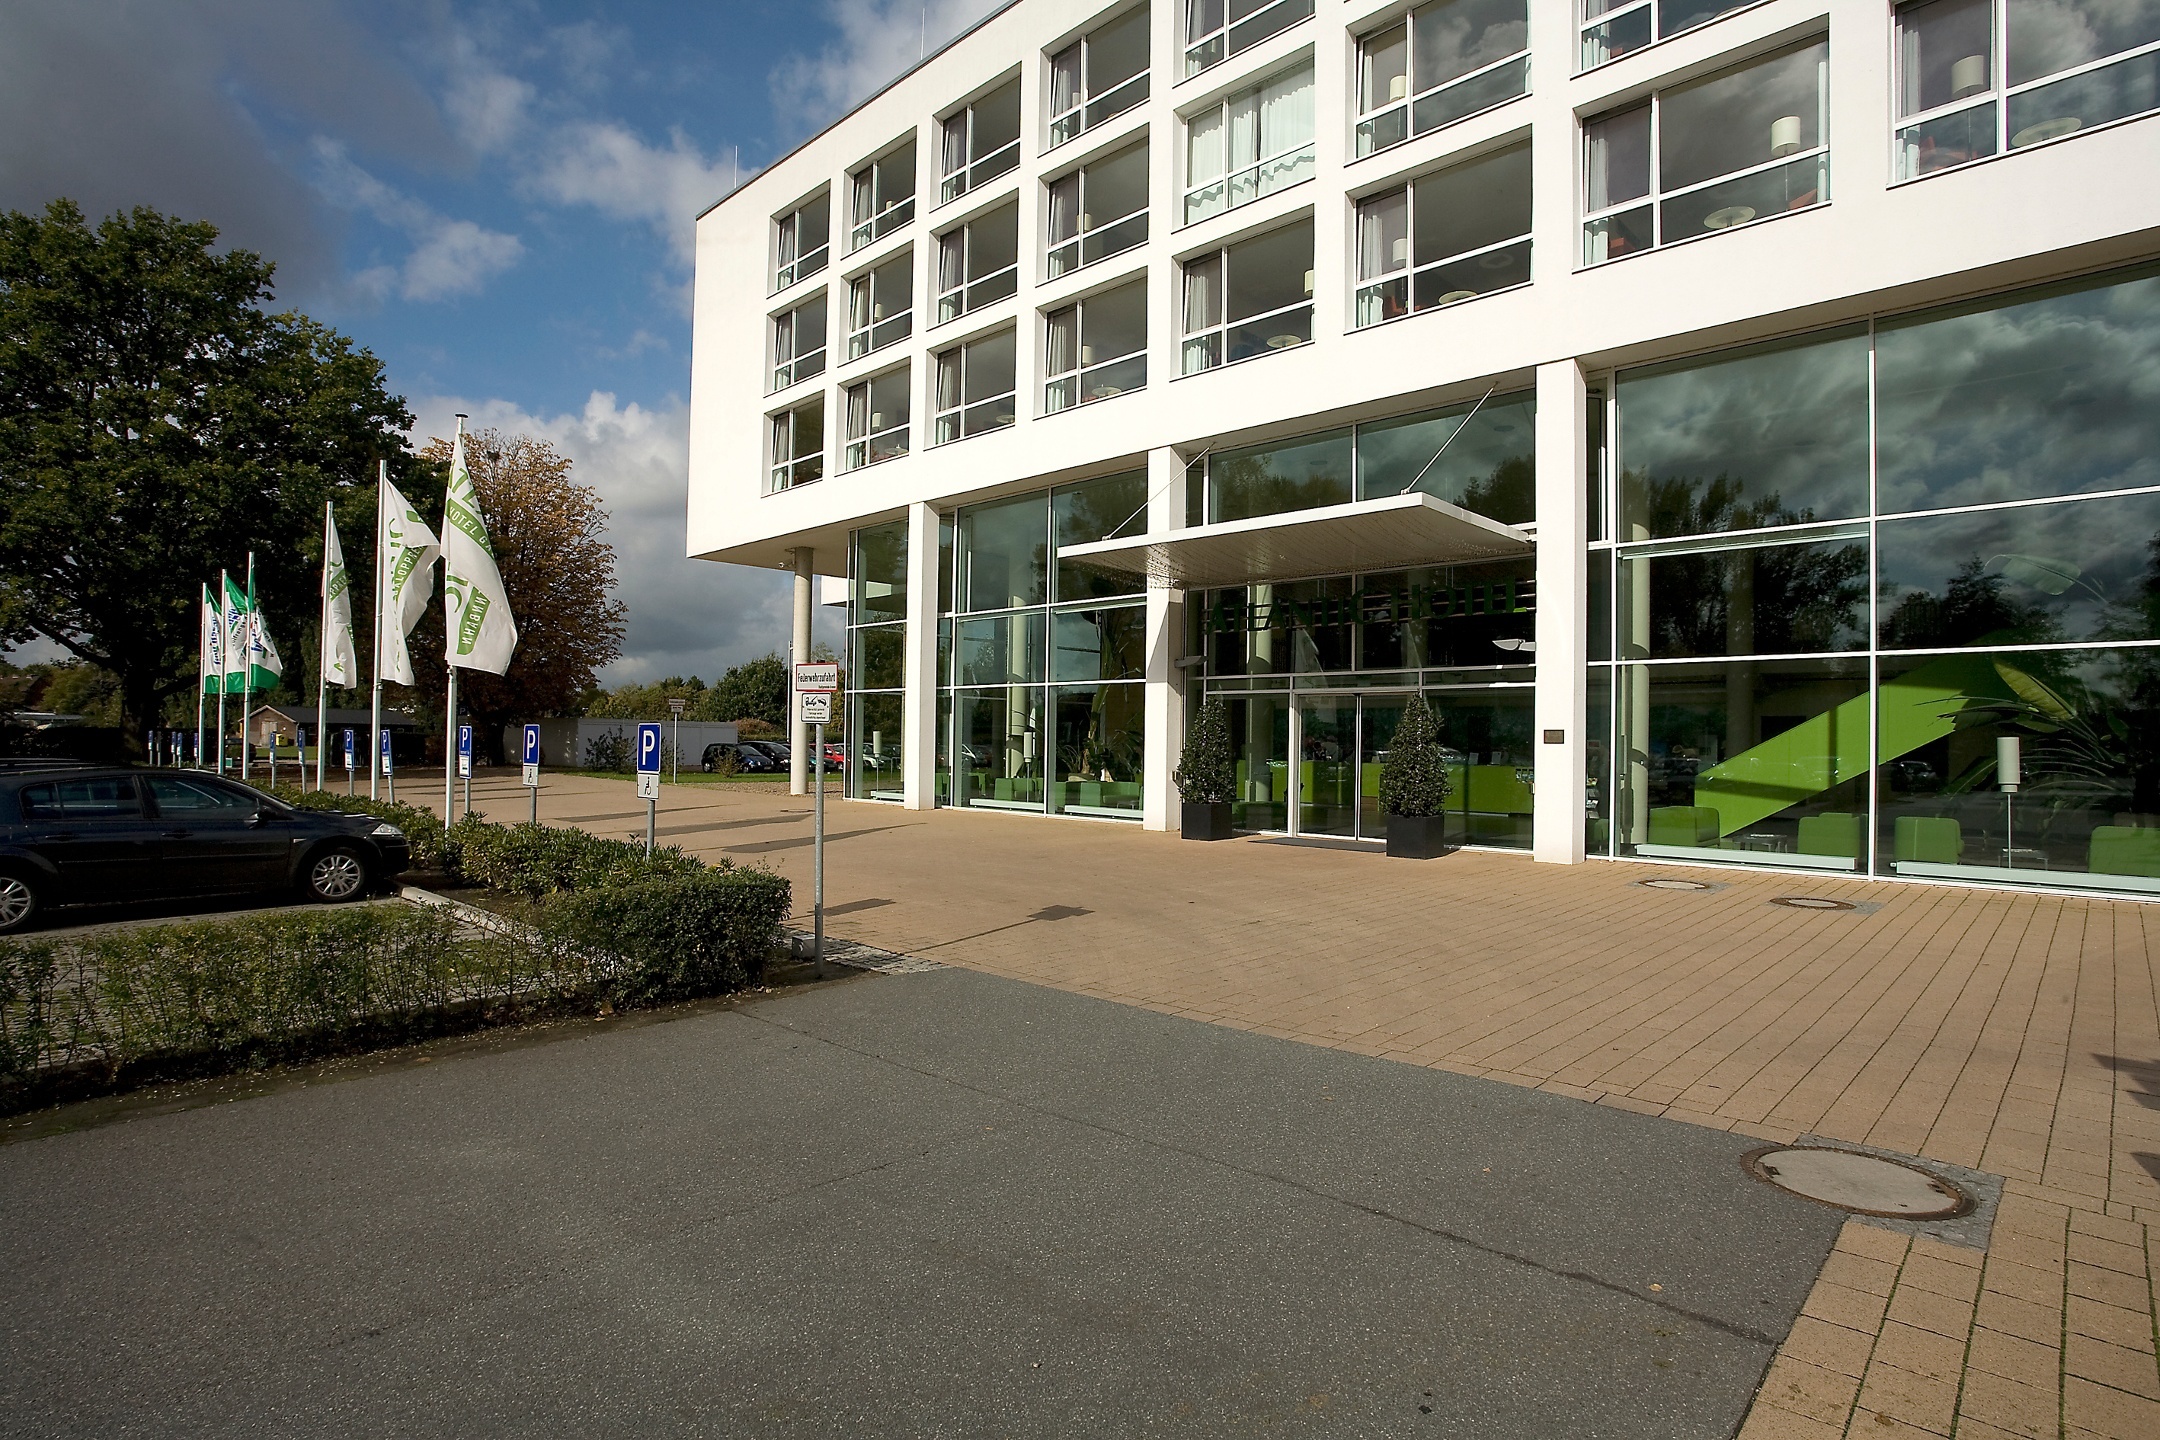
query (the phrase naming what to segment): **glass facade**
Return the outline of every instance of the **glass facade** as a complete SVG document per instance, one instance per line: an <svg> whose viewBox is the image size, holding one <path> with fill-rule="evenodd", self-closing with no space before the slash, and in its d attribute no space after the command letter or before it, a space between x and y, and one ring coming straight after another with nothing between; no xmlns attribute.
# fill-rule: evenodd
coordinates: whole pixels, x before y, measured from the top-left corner
<svg viewBox="0 0 2160 1440"><path fill-rule="evenodd" d="M1618 375L1615 543L1593 551L1593 617L1589 847L1596 853L2160 894L2160 408L2148 399L2160 377L2160 274L2129 272Z"/></svg>
<svg viewBox="0 0 2160 1440"><path fill-rule="evenodd" d="M845 661L845 792L849 798L899 801L902 796L903 727L909 547L905 520L856 530L850 546L847 655Z"/></svg>

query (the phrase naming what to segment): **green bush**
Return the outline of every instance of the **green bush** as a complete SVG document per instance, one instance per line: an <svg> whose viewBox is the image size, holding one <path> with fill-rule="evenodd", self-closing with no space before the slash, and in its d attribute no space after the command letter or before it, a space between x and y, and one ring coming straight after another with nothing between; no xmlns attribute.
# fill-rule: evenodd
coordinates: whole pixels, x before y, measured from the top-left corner
<svg viewBox="0 0 2160 1440"><path fill-rule="evenodd" d="M791 905L790 882L767 871L725 869L656 878L554 895L541 907L540 929L551 941L603 961L596 979L603 992L618 1005L639 1006L736 989L757 972Z"/></svg>
<svg viewBox="0 0 2160 1440"><path fill-rule="evenodd" d="M15 1082L33 1072L51 1042L55 982L59 968L59 948L50 942L16 942L0 947L0 1084Z"/></svg>
<svg viewBox="0 0 2160 1440"><path fill-rule="evenodd" d="M589 771L617 773L631 771L632 759L630 742L622 730L613 730L600 733L587 742L582 768Z"/></svg>
<svg viewBox="0 0 2160 1440"><path fill-rule="evenodd" d="M1379 793L1384 813L1414 819L1442 814L1452 786L1445 753L1441 745L1437 723L1424 698L1413 694L1407 702L1383 764Z"/></svg>
<svg viewBox="0 0 2160 1440"><path fill-rule="evenodd" d="M506 826L467 817L450 831L461 872L467 879L494 889L536 897L553 893L695 873L705 868L703 862L673 846L656 848L648 858L641 844L603 839L581 830L529 824Z"/></svg>
<svg viewBox="0 0 2160 1440"><path fill-rule="evenodd" d="M1219 697L1210 697L1200 706L1187 733L1181 759L1172 777L1185 804L1229 804L1235 799L1234 759L1230 740L1227 704Z"/></svg>
<svg viewBox="0 0 2160 1440"><path fill-rule="evenodd" d="M458 868L455 844L447 837L441 818L423 808L360 796L347 797L334 791L302 790L293 786L260 784L256 787L294 807L312 811L368 815L398 826L408 840L414 870L439 873L453 872Z"/></svg>

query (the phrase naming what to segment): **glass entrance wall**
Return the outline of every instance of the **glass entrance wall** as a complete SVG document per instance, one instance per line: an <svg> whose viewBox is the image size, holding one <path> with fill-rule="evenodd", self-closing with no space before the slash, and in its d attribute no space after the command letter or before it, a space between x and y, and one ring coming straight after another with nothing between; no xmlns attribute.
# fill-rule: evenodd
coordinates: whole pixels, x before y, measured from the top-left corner
<svg viewBox="0 0 2160 1440"><path fill-rule="evenodd" d="M939 657L940 711L938 804L1137 821L1142 814L1146 651L1145 597L1141 580L1060 559L1062 547L1141 533L1146 529L1146 471L1137 470L961 509L954 515L940 564L941 632L951 636Z"/></svg>
<svg viewBox="0 0 2160 1440"><path fill-rule="evenodd" d="M1592 601L1588 835L1591 852L2160 894L2160 405L2160 272L2145 267L1618 375L1610 413L1616 447L1603 511L1618 516L1618 536L1593 548L1591 575L1610 588Z"/></svg>
<svg viewBox="0 0 2160 1440"><path fill-rule="evenodd" d="M838 742L844 747L846 792L850 799L902 800L904 662L909 554L905 520L854 531L849 563L848 650L844 665L845 741L828 731L828 749Z"/></svg>

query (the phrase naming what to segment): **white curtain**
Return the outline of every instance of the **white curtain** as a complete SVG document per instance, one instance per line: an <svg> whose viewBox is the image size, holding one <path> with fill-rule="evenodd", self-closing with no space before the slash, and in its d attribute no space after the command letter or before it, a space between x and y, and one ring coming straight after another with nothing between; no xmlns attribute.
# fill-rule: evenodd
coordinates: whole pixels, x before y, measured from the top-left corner
<svg viewBox="0 0 2160 1440"><path fill-rule="evenodd" d="M1257 158L1279 157L1258 177L1260 193L1268 193L1302 177L1313 165L1310 147L1315 135L1314 73L1311 65L1267 83L1261 94Z"/></svg>

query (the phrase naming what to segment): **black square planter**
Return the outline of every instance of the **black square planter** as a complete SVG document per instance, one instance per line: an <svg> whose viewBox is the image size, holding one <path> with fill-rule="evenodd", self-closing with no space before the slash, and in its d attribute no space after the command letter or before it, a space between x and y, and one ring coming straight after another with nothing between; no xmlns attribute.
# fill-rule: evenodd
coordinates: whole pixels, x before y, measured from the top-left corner
<svg viewBox="0 0 2160 1440"><path fill-rule="evenodd" d="M1184 839L1213 841L1232 838L1232 806L1226 803L1214 804L1183 802L1181 808L1181 833Z"/></svg>
<svg viewBox="0 0 2160 1440"><path fill-rule="evenodd" d="M1391 816L1387 817L1386 852L1389 857L1423 859L1436 858L1450 851L1444 840L1446 821L1444 816Z"/></svg>

